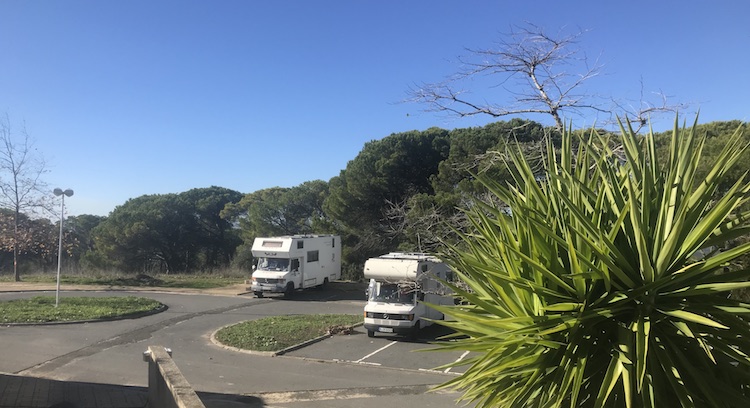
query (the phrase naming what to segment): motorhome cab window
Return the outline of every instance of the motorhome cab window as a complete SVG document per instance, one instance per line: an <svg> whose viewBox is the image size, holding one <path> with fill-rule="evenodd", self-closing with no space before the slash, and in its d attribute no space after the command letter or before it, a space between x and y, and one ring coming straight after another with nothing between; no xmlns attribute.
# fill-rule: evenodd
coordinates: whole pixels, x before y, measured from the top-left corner
<svg viewBox="0 0 750 408"><path fill-rule="evenodd" d="M288 271L289 265L289 259L281 258L271 258L261 257L258 261L258 269L268 271Z"/></svg>
<svg viewBox="0 0 750 408"><path fill-rule="evenodd" d="M409 304L414 304L414 296L415 292L412 288L400 286L395 283L378 283L369 288L369 300L372 301L386 303Z"/></svg>

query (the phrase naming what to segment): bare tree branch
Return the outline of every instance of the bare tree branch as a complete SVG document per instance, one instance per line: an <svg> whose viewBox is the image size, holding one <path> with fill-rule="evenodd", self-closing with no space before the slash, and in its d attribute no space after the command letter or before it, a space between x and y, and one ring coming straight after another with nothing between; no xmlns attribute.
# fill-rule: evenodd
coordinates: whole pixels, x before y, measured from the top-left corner
<svg viewBox="0 0 750 408"><path fill-rule="evenodd" d="M651 116L666 113L676 114L688 108L689 104L682 103L672 104L668 103L669 97L661 91L651 93L659 101L656 103L649 102L654 98L647 98L644 94L645 83L641 77L640 84L640 97L638 102L636 103L613 100L614 110L618 112L618 116L625 120L632 126L634 125L634 131L638 132L649 123ZM617 123L617 118L611 117L604 125Z"/></svg>
<svg viewBox="0 0 750 408"><path fill-rule="evenodd" d="M4 120L0 121L0 207L13 211L14 217L14 234L13 238L14 256L14 277L16 281L20 280L18 269L18 252L19 220L22 213L33 212L38 209L47 209L45 197L50 194L46 184L42 179L43 175L48 172L46 163L43 157L34 147L34 143L24 127L17 133L21 136L17 139L13 131L9 117L6 112Z"/></svg>
<svg viewBox="0 0 750 408"><path fill-rule="evenodd" d="M524 114L547 114L553 118L558 129L563 127L562 112L583 109L600 109L594 104L587 101L591 96L577 92L584 82L598 75L601 66L597 63L592 66L587 65L584 73L574 74L563 69L579 60L576 42L583 32L557 38L547 35L540 27L529 24L524 27L512 29L493 49L467 49L471 56L459 59L465 66L445 82L431 84L427 83L409 90L410 100L428 105L427 111L444 112L462 117L484 114L496 117ZM458 89L459 82L483 75L498 77L497 87L512 97L513 101L506 105L493 104L485 101L475 101L468 97L467 91Z"/></svg>
<svg viewBox="0 0 750 408"><path fill-rule="evenodd" d="M427 112L440 112L459 117L486 115L497 118L507 116L533 114L550 115L559 131L564 127L563 116L582 115L586 112L602 113L607 115L607 124L616 124L615 116L627 117L629 121L643 126L651 114L683 110L683 105L668 105L666 97L660 92L661 103L650 104L642 96L638 107L615 102L611 107L605 105L606 99L585 90L585 85L592 79L600 75L603 66L597 59L591 63L578 47L578 40L586 32L581 30L571 35L550 36L540 27L530 23L520 27L512 27L510 32L503 35L492 49L475 49L467 48L468 56L458 58L462 65L457 72L441 82L416 84L407 90L407 101L421 103ZM497 100L502 102L493 103L474 96L462 86L480 77L489 78L495 82L488 87L497 90Z"/></svg>

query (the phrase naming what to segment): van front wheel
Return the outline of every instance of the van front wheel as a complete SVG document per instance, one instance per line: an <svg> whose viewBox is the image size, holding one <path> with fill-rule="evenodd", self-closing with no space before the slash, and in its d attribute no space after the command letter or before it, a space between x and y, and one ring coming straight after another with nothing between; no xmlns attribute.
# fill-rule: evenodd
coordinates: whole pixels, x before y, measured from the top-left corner
<svg viewBox="0 0 750 408"><path fill-rule="evenodd" d="M420 321L417 321L411 330L408 334L408 340L412 341L417 340L419 334L420 326Z"/></svg>
<svg viewBox="0 0 750 408"><path fill-rule="evenodd" d="M375 337L375 332L372 330L367 330L367 333L368 337L372 338Z"/></svg>
<svg viewBox="0 0 750 408"><path fill-rule="evenodd" d="M291 282L289 282L286 287L284 292L284 296L286 297L290 297L293 295L294 291L294 284Z"/></svg>

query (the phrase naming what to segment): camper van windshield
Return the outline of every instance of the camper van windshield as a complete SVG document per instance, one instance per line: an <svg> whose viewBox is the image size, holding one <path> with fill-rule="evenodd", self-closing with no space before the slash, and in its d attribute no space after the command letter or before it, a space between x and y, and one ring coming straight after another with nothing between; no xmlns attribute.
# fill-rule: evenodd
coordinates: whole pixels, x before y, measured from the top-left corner
<svg viewBox="0 0 750 408"><path fill-rule="evenodd" d="M275 271L288 271L289 265L289 259L283 258L267 258L261 257L258 261L258 270Z"/></svg>
<svg viewBox="0 0 750 408"><path fill-rule="evenodd" d="M377 302L407 304L414 304L414 290L404 287L399 288L399 284L390 284L382 283L371 290L369 294L369 300Z"/></svg>

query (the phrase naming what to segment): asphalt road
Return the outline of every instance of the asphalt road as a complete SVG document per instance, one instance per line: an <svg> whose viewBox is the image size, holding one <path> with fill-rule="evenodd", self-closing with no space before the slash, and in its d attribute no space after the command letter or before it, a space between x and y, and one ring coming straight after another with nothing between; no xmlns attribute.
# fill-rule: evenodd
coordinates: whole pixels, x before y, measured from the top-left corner
<svg viewBox="0 0 750 408"><path fill-rule="evenodd" d="M364 306L363 294L351 291L330 290L302 292L290 300L281 298L255 298L250 295L224 296L146 292L85 292L89 296L136 295L154 298L170 307L166 312L137 319L108 322L57 325L0 327L0 372L19 374L59 380L139 386L147 386L146 366L141 355L150 345L161 345L172 349L174 359L183 374L210 407L380 407L392 404L427 404L434 408L455 407L457 394L426 392L433 386L453 378L456 369L434 369L444 364L467 357L458 353L414 353L418 349L431 348L426 342L443 333L437 328L425 329L419 341L409 342L393 337L369 338L361 327L353 335L338 335L281 356L271 356L231 350L211 342L212 333L227 325L274 315L334 313L361 314ZM0 293L0 300L30 296L32 293Z"/></svg>

